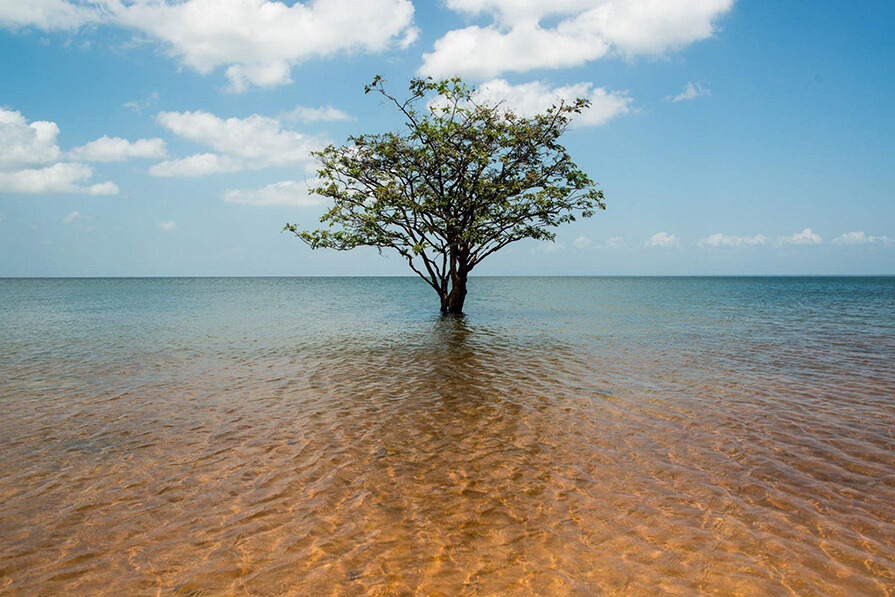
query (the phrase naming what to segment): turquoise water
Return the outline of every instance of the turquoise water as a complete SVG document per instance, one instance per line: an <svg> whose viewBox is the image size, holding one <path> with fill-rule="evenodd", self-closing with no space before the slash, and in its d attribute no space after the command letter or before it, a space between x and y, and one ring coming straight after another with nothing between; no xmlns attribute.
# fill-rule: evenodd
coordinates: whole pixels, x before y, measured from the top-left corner
<svg viewBox="0 0 895 597"><path fill-rule="evenodd" d="M684 594L886 594L895 584L895 278L474 278L463 318L443 319L431 289L412 278L65 279L0 280L0 590L22 593L121 592L360 594L382 592Z"/></svg>

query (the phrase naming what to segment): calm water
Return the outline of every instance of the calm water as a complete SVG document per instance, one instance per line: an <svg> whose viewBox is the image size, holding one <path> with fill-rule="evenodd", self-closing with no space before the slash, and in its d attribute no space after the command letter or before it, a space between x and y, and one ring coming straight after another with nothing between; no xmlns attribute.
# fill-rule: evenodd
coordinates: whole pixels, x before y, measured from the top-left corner
<svg viewBox="0 0 895 597"><path fill-rule="evenodd" d="M0 280L0 594L360 595L364 594L895 595L895 278L580 278L474 279L465 319L440 319L434 293L414 279L222 279Z"/></svg>

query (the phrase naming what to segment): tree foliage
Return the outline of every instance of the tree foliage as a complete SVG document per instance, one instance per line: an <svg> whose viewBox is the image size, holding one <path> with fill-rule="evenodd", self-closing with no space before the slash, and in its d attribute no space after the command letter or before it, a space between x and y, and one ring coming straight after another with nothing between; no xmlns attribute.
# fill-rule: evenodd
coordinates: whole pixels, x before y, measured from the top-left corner
<svg viewBox="0 0 895 597"><path fill-rule="evenodd" d="M528 238L544 241L555 240L555 227L605 208L602 191L573 161L559 140L575 116L590 105L586 99L558 103L543 113L524 118L505 106L477 102L474 90L458 78L440 80L416 78L410 82L408 99L401 100L386 92L383 79L377 76L364 92L378 94L401 113L406 122L403 131L350 136L347 145L329 147L314 153L319 165L317 185L311 192L332 199L332 207L319 219L326 227L307 231L288 223L284 229L292 232L312 248L352 249L361 245L394 250L440 295L442 312L462 312L468 274L488 256L514 242Z"/></svg>

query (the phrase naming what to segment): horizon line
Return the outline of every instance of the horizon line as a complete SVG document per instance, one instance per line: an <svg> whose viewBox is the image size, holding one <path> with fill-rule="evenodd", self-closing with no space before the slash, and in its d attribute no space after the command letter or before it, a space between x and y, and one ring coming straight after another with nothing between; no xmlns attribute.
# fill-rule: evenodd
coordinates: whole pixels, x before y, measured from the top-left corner
<svg viewBox="0 0 895 597"><path fill-rule="evenodd" d="M52 275L16 276L0 276L0 280L105 280L170 279L324 279L345 278L422 279L415 275L336 275L140 275L56 276ZM559 274L537 275L470 275L468 279L505 278L878 278L895 277L895 273L823 274L786 274L764 273L762 274Z"/></svg>

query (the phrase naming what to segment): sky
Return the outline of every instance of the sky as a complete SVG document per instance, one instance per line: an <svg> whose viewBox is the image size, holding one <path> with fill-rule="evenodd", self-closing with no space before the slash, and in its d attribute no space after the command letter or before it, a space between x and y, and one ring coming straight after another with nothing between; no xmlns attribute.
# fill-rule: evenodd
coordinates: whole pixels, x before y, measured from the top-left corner
<svg viewBox="0 0 895 597"><path fill-rule="evenodd" d="M0 0L0 276L256 276L407 275L409 271L400 257L363 248L348 252L314 251L281 229L287 221L313 228L327 204L306 191L316 169L309 152L356 134L401 129L402 119L362 87L380 74L391 92L401 96L413 76L463 76L486 100L501 100L522 114L538 113L561 98L587 97L593 105L562 138L574 159L604 190L608 210L558 229L556 243L519 242L490 257L475 270L482 275L662 275L895 274L895 38L891 34L895 5L892 1L648 0L322 0L284 3L266 0Z"/></svg>

